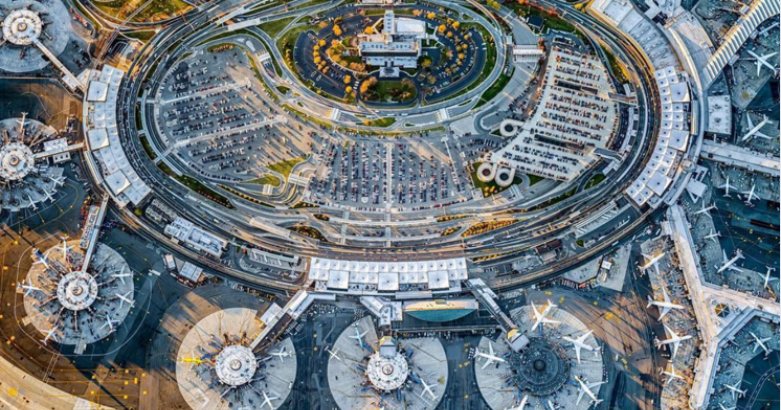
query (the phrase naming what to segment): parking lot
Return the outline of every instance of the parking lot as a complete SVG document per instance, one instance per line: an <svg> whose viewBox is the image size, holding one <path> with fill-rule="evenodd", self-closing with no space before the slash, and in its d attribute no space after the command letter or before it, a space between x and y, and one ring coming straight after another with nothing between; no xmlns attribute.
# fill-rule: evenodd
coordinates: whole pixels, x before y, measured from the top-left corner
<svg viewBox="0 0 781 410"><path fill-rule="evenodd" d="M268 165L295 157L304 156L309 145L311 134L304 132L294 132L287 126L288 118L270 102L266 92L252 70L248 55L238 46L218 46L209 51L202 51L180 63L164 80L157 98L160 109L158 122L166 148L163 155L175 154L201 175L217 180L228 181L242 181L263 175Z"/></svg>
<svg viewBox="0 0 781 410"><path fill-rule="evenodd" d="M462 167L453 166L447 154L438 150L425 140L416 137L397 141L363 140L341 144L330 144L321 151L321 167L309 185L311 192L324 202L339 202L366 209L370 208L381 209L389 206L418 209L465 199L469 188L466 184L468 180Z"/></svg>

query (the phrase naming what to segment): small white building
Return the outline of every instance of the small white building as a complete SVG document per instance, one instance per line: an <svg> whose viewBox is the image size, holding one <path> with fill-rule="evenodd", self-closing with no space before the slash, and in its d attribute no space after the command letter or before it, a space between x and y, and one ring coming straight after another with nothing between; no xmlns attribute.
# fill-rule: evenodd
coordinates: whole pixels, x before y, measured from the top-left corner
<svg viewBox="0 0 781 410"><path fill-rule="evenodd" d="M397 18L393 10L386 10L383 20L382 32L375 34L359 34L359 52L365 63L372 66L387 67L416 68L418 59L421 55L422 49L422 40L429 38L426 32L426 21L409 18Z"/></svg>

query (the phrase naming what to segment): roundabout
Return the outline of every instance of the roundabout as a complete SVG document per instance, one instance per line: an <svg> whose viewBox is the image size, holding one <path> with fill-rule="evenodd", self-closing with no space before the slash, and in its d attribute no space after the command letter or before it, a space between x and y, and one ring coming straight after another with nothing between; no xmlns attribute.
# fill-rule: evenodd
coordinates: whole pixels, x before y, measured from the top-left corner
<svg viewBox="0 0 781 410"><path fill-rule="evenodd" d="M120 124L146 123L147 134L123 142L140 173L168 193L163 200L173 202L193 191L210 199L200 210L186 204L170 204L209 225L212 206L240 228L228 233L219 225L206 227L227 236L239 236L267 250L299 255L333 254L348 258L366 247L379 257L410 253L422 245L441 256L466 254L477 262L508 260L567 234L567 225L627 200L624 192L642 170L643 151L653 140L649 114L641 116L634 132L626 133L625 110L609 111L615 125L600 131L601 144L564 142L579 165L563 182L532 169L516 167L496 157L497 173L477 175L483 196L476 194L471 163L482 162L478 144L508 144L480 134L490 109L514 104L523 92L554 85L541 83L527 69L541 70L541 63L507 61L505 52L467 48L478 53L462 68L470 73L487 73L488 84L505 74L513 88L499 89L482 109L477 103L489 90L479 82L466 81L467 73L450 85L462 88L440 102L371 107L359 101L337 101L348 86L359 98L362 81L380 82L378 69L357 53L361 39L383 34L385 12L366 6L316 7L281 13L271 19L248 14L219 36L210 25L182 37L163 65L151 64L172 37L161 36L155 52L141 56L132 67L134 81L124 81L121 93L130 104L142 84L150 86L140 112L119 113ZM600 81L612 82L608 69L583 42L562 48L559 37L538 38L521 21L508 16L501 20L480 6L443 8L434 1L398 8L396 17L411 20L412 33L418 21L425 30L421 44L456 30L464 36L502 38L505 25L513 27L513 35L529 49L556 47L586 61ZM638 91L632 101L645 109L655 110L645 70L635 69ZM642 225L651 209L627 210L630 221L612 234L616 240ZM563 256L561 263L570 263L603 250L601 243ZM331 85L329 97L319 94L302 72ZM471 213L477 208L484 214L502 214L507 223L493 224ZM368 72L361 76L333 62L334 55ZM329 74L298 64L315 59L329 67ZM502 251L483 239L499 234ZM605 179L606 168L613 177L610 184L594 184L590 180ZM550 102L541 104L538 115L542 123L546 117ZM343 210L366 219L358 222L342 217ZM183 182L191 191L170 185L169 178ZM619 154L611 150L621 144L633 150ZM637 51L612 48L612 52L626 56ZM251 232L259 229L272 233L261 238ZM544 276L552 268L530 267ZM521 132L502 125L498 133ZM250 217L243 214L260 206L261 212ZM309 32L305 20L319 28ZM493 53L494 65L483 63ZM614 156L606 160L597 151ZM189 89L185 78L196 85ZM380 233L389 226L390 235Z"/></svg>

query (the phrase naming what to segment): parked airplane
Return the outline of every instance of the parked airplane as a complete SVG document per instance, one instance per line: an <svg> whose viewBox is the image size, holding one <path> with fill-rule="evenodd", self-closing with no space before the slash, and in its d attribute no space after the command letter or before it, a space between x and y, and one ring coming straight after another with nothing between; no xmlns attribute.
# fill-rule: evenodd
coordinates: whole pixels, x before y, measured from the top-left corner
<svg viewBox="0 0 781 410"><path fill-rule="evenodd" d="M725 384L726 389L730 391L732 396L733 400L737 400L736 399L744 396L746 392L746 390L741 390L740 387L742 383L742 379L741 381L739 381L733 385Z"/></svg>
<svg viewBox="0 0 781 410"><path fill-rule="evenodd" d="M657 349L664 345L672 345L671 354L671 358L675 358L676 355L681 342L692 338L692 336L690 335L679 336L670 328L666 325L664 325L665 331L671 336L667 339L663 340L656 340Z"/></svg>
<svg viewBox="0 0 781 410"><path fill-rule="evenodd" d="M646 264L640 266L640 269L645 270L652 266L657 266L659 260L660 260L665 256L665 252L661 252L655 256L651 257L647 255L643 254L644 258L645 258L649 261L645 263Z"/></svg>
<svg viewBox="0 0 781 410"><path fill-rule="evenodd" d="M587 395L591 401L592 404L596 405L602 402L602 400L598 399L595 394L591 389L601 385L605 383L604 381L592 383L588 383L582 379L578 376L574 376L576 380L579 384L580 389L576 401L576 406L580 402L584 395Z"/></svg>
<svg viewBox="0 0 781 410"><path fill-rule="evenodd" d="M364 344L363 337L367 334L368 330L363 332L359 332L358 325L356 324L354 325L355 335L349 336L351 338L356 340L361 348L362 349L364 348Z"/></svg>
<svg viewBox="0 0 781 410"><path fill-rule="evenodd" d="M506 362L503 358L496 356L491 342L489 341L489 353L484 353L477 349L476 350L476 356L486 359L485 363L482 367L483 370L489 365L496 362Z"/></svg>
<svg viewBox="0 0 781 410"><path fill-rule="evenodd" d="M760 348L764 351L765 355L765 356L769 355L770 351L766 344L764 344L772 339L772 337L762 338L760 338L753 333L754 332L749 332L752 337L755 340L753 341L754 345L753 352L756 352L758 348Z"/></svg>
<svg viewBox="0 0 781 410"><path fill-rule="evenodd" d="M272 394L270 397L266 392L267 391L262 391L263 399L261 403L261 409L264 407L268 406L270 410L274 410L275 408L272 402L273 400L277 400L280 398Z"/></svg>
<svg viewBox="0 0 781 410"><path fill-rule="evenodd" d="M531 302L533 313L535 317L535 321L531 329L533 331L539 326L544 323L553 324L557 324L561 322L552 319L548 319L547 316L552 310L552 309L558 307L548 300L546 305L542 311L542 312L538 311L534 303L535 302Z"/></svg>
<svg viewBox="0 0 781 410"><path fill-rule="evenodd" d="M662 301L657 301L650 298L650 295L648 298L648 302L647 309L654 305L660 309L660 313L659 320L660 320L665 316L673 309L684 309L684 306L677 304L672 303L664 287L662 287L663 299Z"/></svg>
<svg viewBox="0 0 781 410"><path fill-rule="evenodd" d="M721 237L721 236L720 232L712 230L710 234L705 236L705 239L708 240L713 240L717 245L719 242L717 238Z"/></svg>
<svg viewBox="0 0 781 410"><path fill-rule="evenodd" d="M281 362L284 362L284 358L292 356L291 352L287 351L285 347L281 348L281 349L274 352L270 352L269 355L271 356L275 356L279 358Z"/></svg>
<svg viewBox="0 0 781 410"><path fill-rule="evenodd" d="M756 75L759 76L762 68L764 66L771 70L774 74L778 69L767 60L778 53L774 52L762 55L759 55L750 50L746 51L752 56L755 61L756 66L757 70Z"/></svg>
<svg viewBox="0 0 781 410"><path fill-rule="evenodd" d="M773 138L760 131L765 127L764 126L771 123L771 122L765 114L762 119L759 123L755 125L752 119L750 114L747 114L747 123L749 130L744 135L741 139L741 141L745 141L751 138L756 137L768 140Z"/></svg>
<svg viewBox="0 0 781 410"><path fill-rule="evenodd" d="M778 280L778 278L769 276L775 271L775 268L770 267L768 265L765 275L758 274L763 278L763 289L767 288L767 289L771 290L773 289L768 286L771 281Z"/></svg>
<svg viewBox="0 0 781 410"><path fill-rule="evenodd" d="M585 343L586 338L591 335L593 331L589 330L589 331L585 333L579 337L575 339L565 336L561 337L565 340L573 344L575 349L577 362L580 363L581 361L581 349L584 349L588 351L594 351L595 347L592 346Z"/></svg>
<svg viewBox="0 0 781 410"><path fill-rule="evenodd" d="M521 401L518 405L507 408L506 410L524 410L526 405L527 405L528 399L528 395L524 395Z"/></svg>
<svg viewBox="0 0 781 410"><path fill-rule="evenodd" d="M719 189L723 189L725 190L724 197L731 197L730 192L730 188L733 188L730 184L730 180L729 176L727 176L725 182L725 183L720 186L718 186Z"/></svg>
<svg viewBox="0 0 781 410"><path fill-rule="evenodd" d="M333 349L333 350L329 348L327 351L329 354L329 361L332 359L336 359L336 360L340 361L342 360L341 357L338 356L338 349Z"/></svg>
<svg viewBox="0 0 781 410"><path fill-rule="evenodd" d="M752 200L759 198L758 197L755 193L755 189L756 185L752 184L751 188L748 192L744 192L744 203L749 206L753 206Z"/></svg>
<svg viewBox="0 0 781 410"><path fill-rule="evenodd" d="M21 287L24 291L24 296L28 296L34 291L38 291L43 292L43 290L32 285L32 284L28 278L26 283L22 281Z"/></svg>
<svg viewBox="0 0 781 410"><path fill-rule="evenodd" d="M672 380L677 379L683 380L683 376L676 372L674 366L671 362L670 368L671 366L671 371L667 371L663 368L661 374L668 376L664 384L669 384Z"/></svg>
<svg viewBox="0 0 781 410"><path fill-rule="evenodd" d="M427 384L424 380L420 380L423 387L423 389L420 394L421 399L422 398L424 394L428 393L430 396L432 400L436 399L436 394L433 392L432 387L435 387L435 384Z"/></svg>
<svg viewBox="0 0 781 410"><path fill-rule="evenodd" d="M694 215L698 215L700 214L707 213L712 210L717 209L715 205L711 205L706 207L704 206L699 210L694 213Z"/></svg>
<svg viewBox="0 0 781 410"><path fill-rule="evenodd" d="M721 273L728 269L738 272L742 272L741 268L735 265L739 260L744 258L741 250L737 249L734 258L728 259L725 251L723 249L723 265L717 269L717 273Z"/></svg>
<svg viewBox="0 0 781 410"><path fill-rule="evenodd" d="M120 299L120 304L119 308L120 310L123 306L125 302L126 303L131 307L133 307L134 303L134 301L129 298L129 295L133 292L132 288L131 290L127 292L123 295L124 294L116 294L116 298Z"/></svg>

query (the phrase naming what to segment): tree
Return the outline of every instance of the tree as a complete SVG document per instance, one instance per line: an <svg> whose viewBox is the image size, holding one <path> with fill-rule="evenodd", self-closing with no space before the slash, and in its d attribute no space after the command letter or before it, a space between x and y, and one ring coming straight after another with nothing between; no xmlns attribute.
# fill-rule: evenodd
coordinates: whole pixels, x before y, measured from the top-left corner
<svg viewBox="0 0 781 410"><path fill-rule="evenodd" d="M427 13L426 16L427 19L432 20L436 18L436 14L433 12L431 11Z"/></svg>
<svg viewBox="0 0 781 410"><path fill-rule="evenodd" d="M370 35L375 33L374 27L372 26L368 26L364 29L364 33Z"/></svg>
<svg viewBox="0 0 781 410"><path fill-rule="evenodd" d="M352 82L352 77L348 74L349 75L345 75L343 80L345 84L348 84Z"/></svg>
<svg viewBox="0 0 781 410"><path fill-rule="evenodd" d="M439 24L437 31L441 34L446 33L444 32L448 29L447 28L445 24L441 24L440 26Z"/></svg>
<svg viewBox="0 0 781 410"><path fill-rule="evenodd" d="M324 39L320 39L318 42L318 46L322 47L326 45L326 40Z"/></svg>
<svg viewBox="0 0 781 410"><path fill-rule="evenodd" d="M460 22L458 21L453 21L452 24L453 29L457 29L456 30L460 27Z"/></svg>
<svg viewBox="0 0 781 410"><path fill-rule="evenodd" d="M336 24L333 27L333 34L338 37L340 37L343 33L343 32L340 26Z"/></svg>
<svg viewBox="0 0 781 410"><path fill-rule="evenodd" d="M345 89L345 93L347 94L351 94L353 92L353 88L351 86L347 86Z"/></svg>

